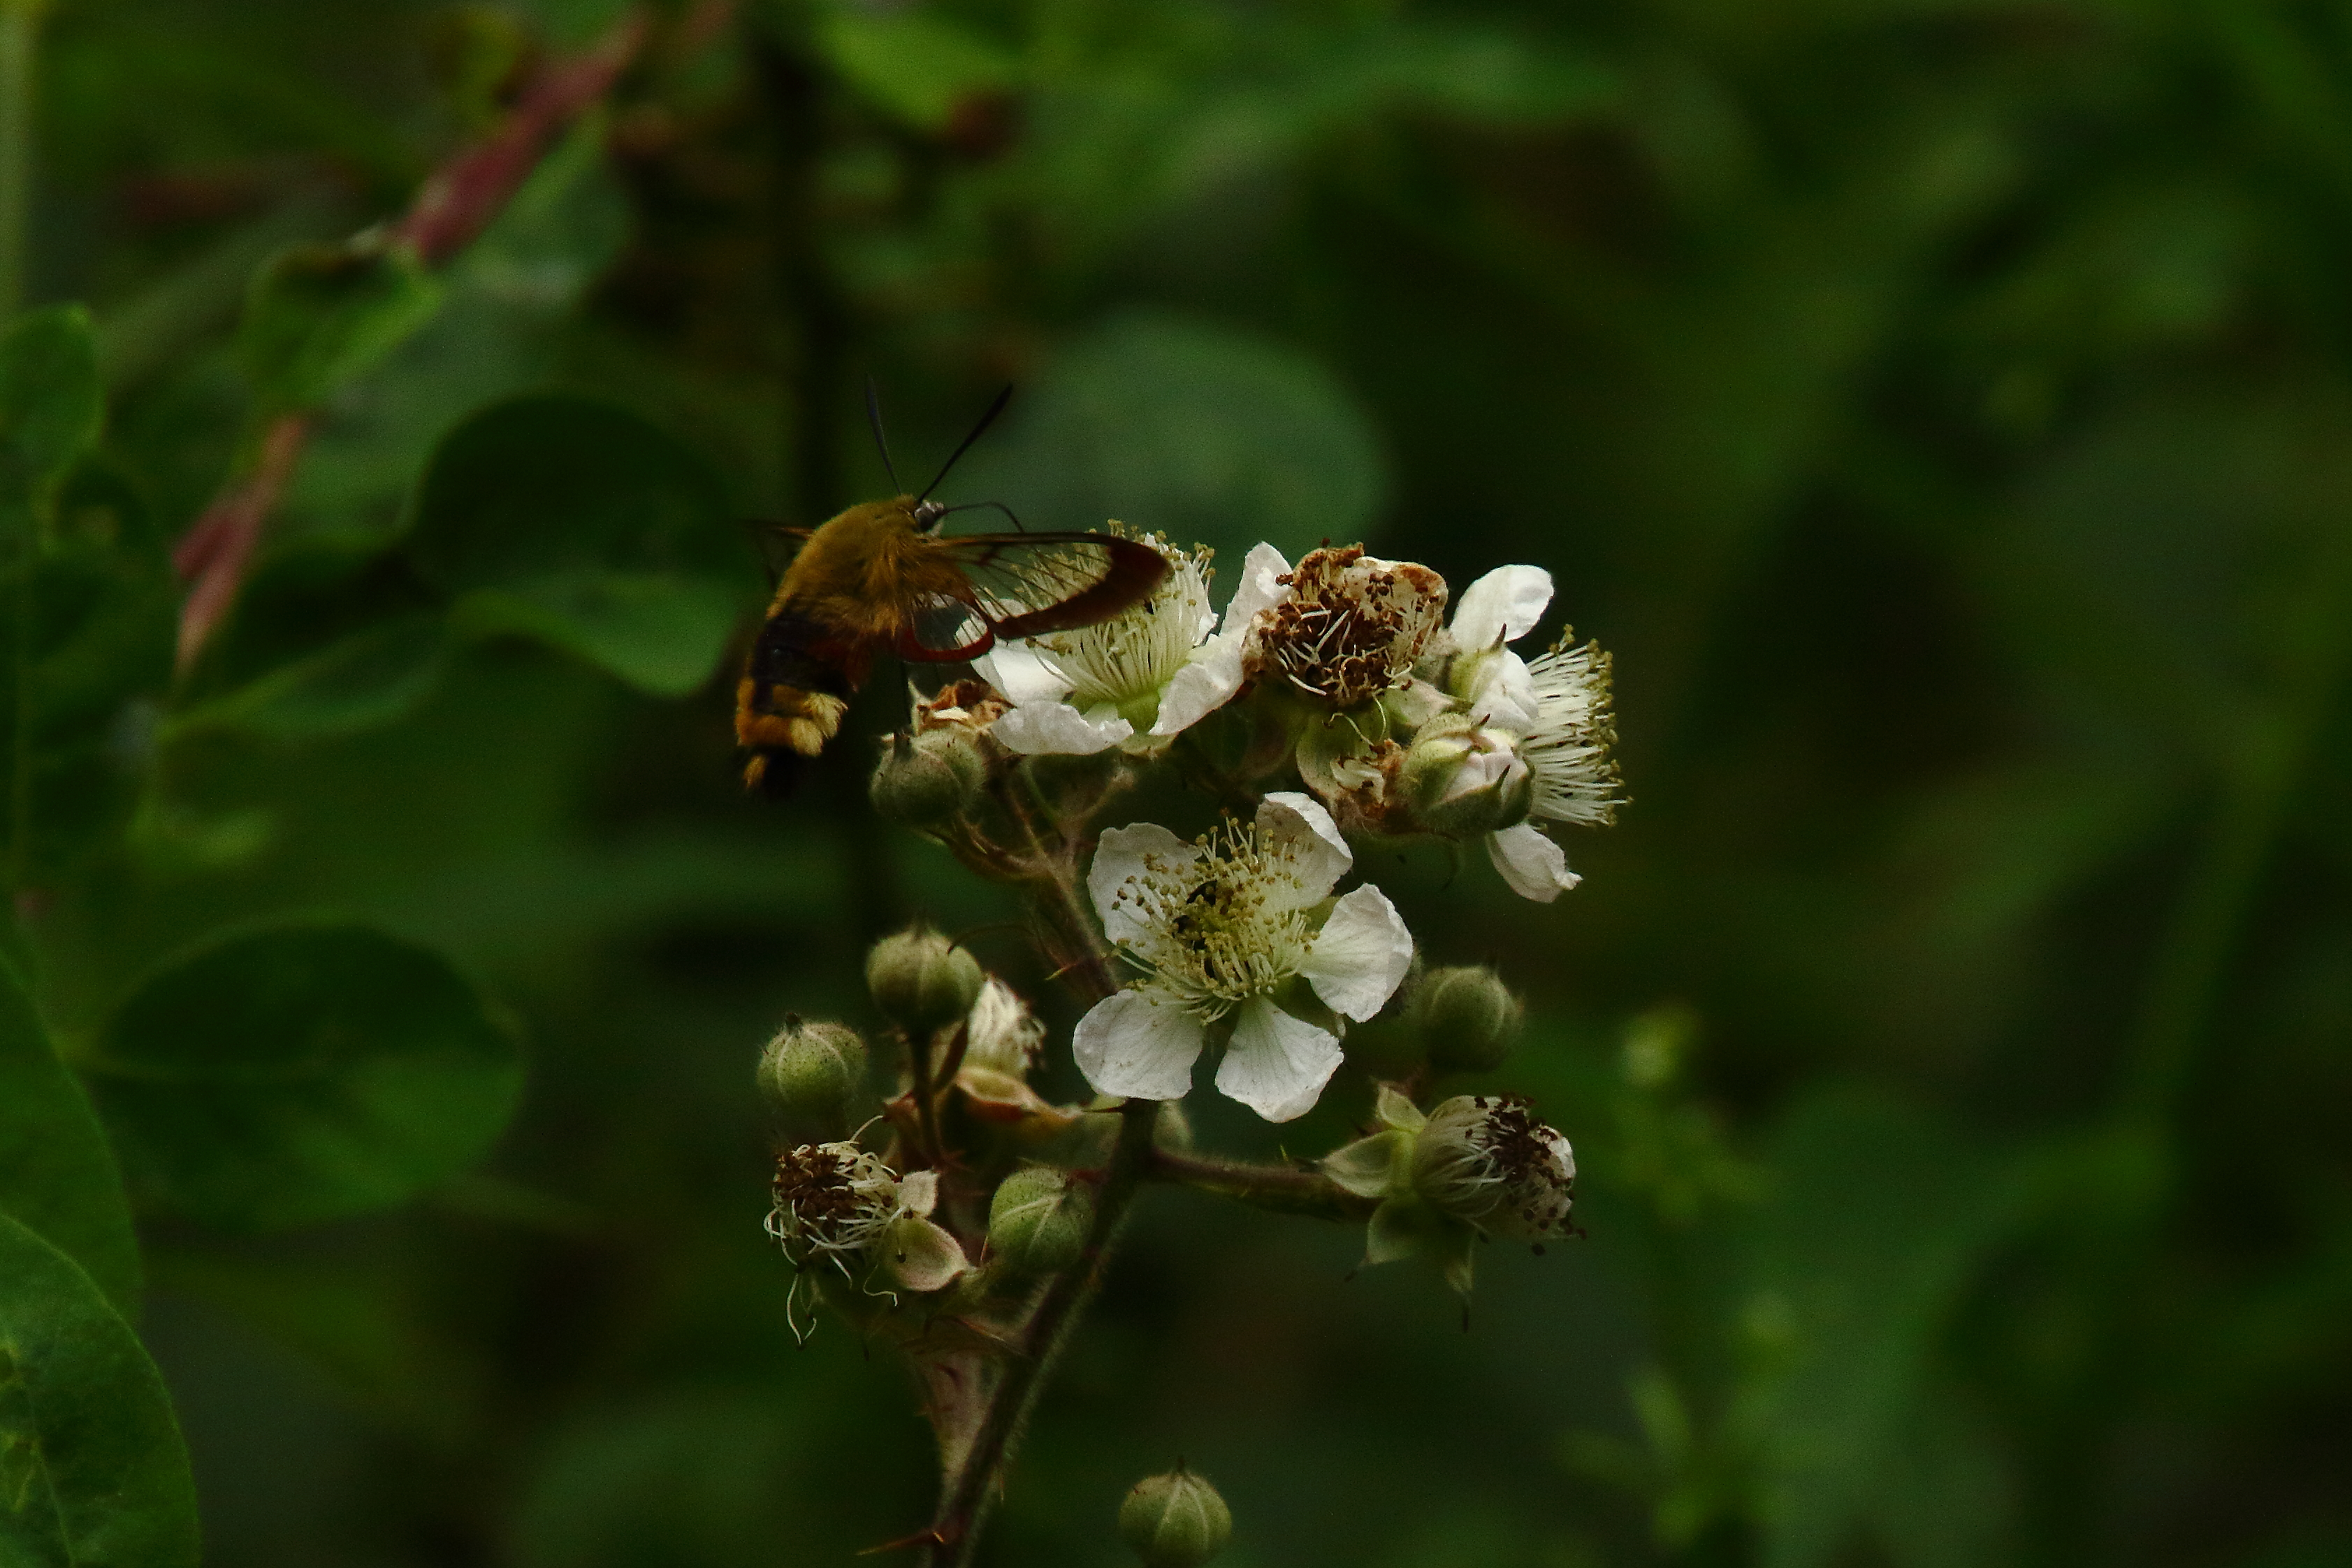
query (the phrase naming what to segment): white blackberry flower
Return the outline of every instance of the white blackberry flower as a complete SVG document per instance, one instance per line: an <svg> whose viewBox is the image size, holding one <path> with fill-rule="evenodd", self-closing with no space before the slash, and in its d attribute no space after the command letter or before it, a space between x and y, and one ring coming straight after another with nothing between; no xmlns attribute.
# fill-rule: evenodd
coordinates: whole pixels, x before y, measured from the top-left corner
<svg viewBox="0 0 2352 1568"><path fill-rule="evenodd" d="M1077 1025L1073 1050L1090 1084L1103 1093L1161 1100L1183 1097L1213 1027L1230 1036L1216 1086L1270 1121L1290 1121L1311 1108L1343 1056L1334 1031L1278 1006L1275 996L1301 981L1334 1016L1362 1021L1380 1012L1412 963L1412 939L1387 897L1367 885L1333 902L1329 889L1352 864L1352 856L1326 810L1304 794L1269 795L1251 826L1234 825L1190 844L1158 825L1136 825L1104 834L1088 877L1089 889L1107 934L1141 974L1133 985L1097 1004Z"/></svg>

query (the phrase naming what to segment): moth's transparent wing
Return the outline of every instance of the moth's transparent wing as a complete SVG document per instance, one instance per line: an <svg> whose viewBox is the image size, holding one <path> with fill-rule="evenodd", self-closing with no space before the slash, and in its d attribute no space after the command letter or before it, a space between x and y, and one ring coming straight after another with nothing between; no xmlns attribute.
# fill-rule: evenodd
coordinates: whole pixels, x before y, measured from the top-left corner
<svg viewBox="0 0 2352 1568"><path fill-rule="evenodd" d="M977 605L942 594L916 595L896 647L902 658L921 662L955 662L977 658L992 649L997 637L990 617Z"/></svg>
<svg viewBox="0 0 2352 1568"><path fill-rule="evenodd" d="M1105 620L1145 600L1170 569L1165 557L1147 544L1110 535L1083 532L1031 533L967 535L940 539L937 544L960 564L973 591L972 607L997 638L1016 638L1076 628Z"/></svg>

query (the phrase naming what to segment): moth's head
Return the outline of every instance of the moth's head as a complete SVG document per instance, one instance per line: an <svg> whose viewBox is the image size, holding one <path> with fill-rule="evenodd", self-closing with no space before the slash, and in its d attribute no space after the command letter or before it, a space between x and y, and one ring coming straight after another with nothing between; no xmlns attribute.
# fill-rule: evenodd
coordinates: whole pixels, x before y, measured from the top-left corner
<svg viewBox="0 0 2352 1568"><path fill-rule="evenodd" d="M917 531L927 533L935 532L950 509L941 502L929 499L910 500L908 503L910 515Z"/></svg>

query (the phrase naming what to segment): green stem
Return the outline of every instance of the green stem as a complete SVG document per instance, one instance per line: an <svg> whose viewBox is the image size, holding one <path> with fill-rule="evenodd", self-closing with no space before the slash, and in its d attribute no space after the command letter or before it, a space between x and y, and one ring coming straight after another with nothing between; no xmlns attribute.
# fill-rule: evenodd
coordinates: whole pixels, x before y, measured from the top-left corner
<svg viewBox="0 0 2352 1568"><path fill-rule="evenodd" d="M1317 1169L1290 1166L1272 1166L1157 1149L1152 1152L1147 1175L1150 1180L1186 1186L1269 1210L1349 1223L1365 1223L1378 1205L1378 1200L1358 1195L1340 1187Z"/></svg>
<svg viewBox="0 0 2352 1568"><path fill-rule="evenodd" d="M0 0L0 322L13 317L23 302L26 291L33 173L34 108L38 32L47 0Z"/></svg>

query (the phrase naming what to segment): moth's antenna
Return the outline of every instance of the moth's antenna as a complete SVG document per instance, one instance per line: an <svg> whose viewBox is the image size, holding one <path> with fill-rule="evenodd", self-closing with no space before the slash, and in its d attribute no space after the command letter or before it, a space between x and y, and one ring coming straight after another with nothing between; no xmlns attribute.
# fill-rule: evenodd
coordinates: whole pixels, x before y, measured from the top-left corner
<svg viewBox="0 0 2352 1568"><path fill-rule="evenodd" d="M965 510L990 509L998 510L1012 522L1017 531L1026 532L1025 526L1009 506L998 501L976 501L941 509L940 515L944 516Z"/></svg>
<svg viewBox="0 0 2352 1568"><path fill-rule="evenodd" d="M919 500L928 499L944 479L959 459L989 427L1007 405L1015 388L1009 383L1000 393L963 440L947 460L932 481L919 497Z"/></svg>
<svg viewBox="0 0 2352 1568"><path fill-rule="evenodd" d="M890 479L894 493L904 493L897 476L887 447L875 378L870 375L866 378L866 395L870 428L887 474Z"/></svg>

